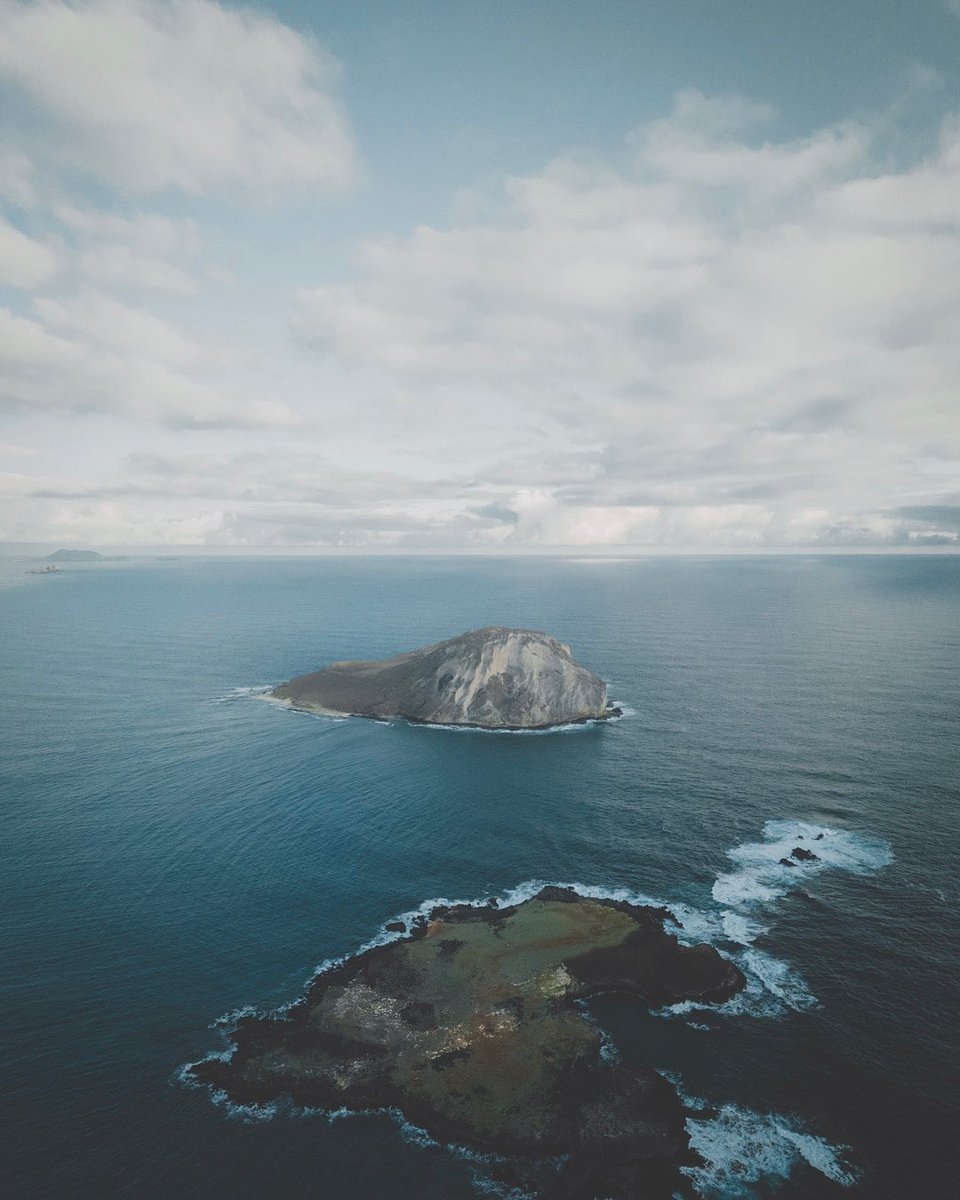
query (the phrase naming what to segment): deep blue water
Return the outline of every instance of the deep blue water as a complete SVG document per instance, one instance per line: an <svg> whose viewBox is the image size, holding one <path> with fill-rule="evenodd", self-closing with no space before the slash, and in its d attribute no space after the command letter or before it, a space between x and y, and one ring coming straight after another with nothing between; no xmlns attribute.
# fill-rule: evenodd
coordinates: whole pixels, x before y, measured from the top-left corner
<svg viewBox="0 0 960 1200"><path fill-rule="evenodd" d="M236 1113L177 1081L178 1067L222 1044L210 1021L243 1004L270 1007L293 998L318 961L357 949L393 915L432 897L484 897L536 879L627 889L680 905L691 935L708 936L749 969L751 992L728 1013L643 1014L632 1001L609 998L593 1006L621 1054L665 1069L721 1113L696 1129L711 1164L697 1183L704 1196L943 1197L956 1194L958 883L960 760L960 558L676 559L600 564L556 560L374 559L148 561L80 567L39 579L8 563L12 584L0 590L2 870L3 1169L7 1195L75 1197L305 1196L450 1200L477 1196L483 1169L441 1147L424 1145L384 1114L347 1119ZM629 714L617 723L543 735L497 735L316 718L283 710L245 692L345 657L377 657L490 623L549 629L611 684ZM822 864L786 871L776 858L802 835Z"/></svg>

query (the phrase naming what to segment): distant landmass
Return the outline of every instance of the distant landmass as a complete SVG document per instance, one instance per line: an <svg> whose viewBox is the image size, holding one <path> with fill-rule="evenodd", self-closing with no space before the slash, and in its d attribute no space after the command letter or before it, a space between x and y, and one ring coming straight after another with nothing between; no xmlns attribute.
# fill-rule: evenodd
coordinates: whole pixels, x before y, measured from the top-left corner
<svg viewBox="0 0 960 1200"><path fill-rule="evenodd" d="M350 715L492 729L536 729L619 716L621 711L608 704L606 683L574 660L568 647L544 632L493 626L468 632L448 640L385 660L336 662L317 672L294 678L274 689L271 696L296 708L336 715Z"/></svg>
<svg viewBox="0 0 960 1200"><path fill-rule="evenodd" d="M401 937L319 972L300 1001L277 1016L247 1016L236 1022L231 1057L210 1057L188 1068L194 1078L224 1091L234 1102L261 1104L289 1095L297 1104L329 1110L396 1108L409 1120L443 1141L504 1155L564 1156L556 1195L627 1197L674 1194L678 1166L690 1161L685 1109L674 1086L650 1067L609 1062L600 1030L580 1004L585 998L611 992L630 994L646 1005L722 1003L746 986L742 972L709 945L684 946L663 927L669 910L608 899L585 898L570 888L549 886L517 905L439 905L411 923L387 923ZM651 1193L650 1184L674 1186Z"/></svg>
<svg viewBox="0 0 960 1200"><path fill-rule="evenodd" d="M106 556L92 550L74 549L61 549L45 557L44 561L51 562L84 562L107 561L124 561L127 556Z"/></svg>

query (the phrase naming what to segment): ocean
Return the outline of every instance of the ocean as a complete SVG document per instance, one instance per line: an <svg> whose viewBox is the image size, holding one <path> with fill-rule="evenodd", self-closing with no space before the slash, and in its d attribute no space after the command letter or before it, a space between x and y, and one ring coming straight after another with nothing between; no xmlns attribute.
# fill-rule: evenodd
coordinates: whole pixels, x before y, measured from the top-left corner
<svg viewBox="0 0 960 1200"><path fill-rule="evenodd" d="M497 1192L486 1162L433 1142L392 1114L337 1115L237 1108L182 1080L183 1065L225 1046L217 1019L246 1006L268 1010L296 997L317 965L383 937L383 922L432 900L530 894L540 880L669 904L690 941L710 940L747 972L748 991L716 1011L685 1007L648 1014L624 996L594 1000L590 1010L609 1035L609 1053L666 1072L701 1115L688 1124L704 1162L685 1181L699 1197L931 1198L957 1194L960 777L960 557L789 557L598 560L535 558L188 558L67 566L61 575L25 576L26 563L6 561L1 589L0 888L3 1194L18 1197L322 1197L326 1200L462 1200ZM537 734L499 734L314 717L262 702L265 687L337 659L387 656L490 623L548 630L605 679L625 715L612 723ZM815 850L819 861L786 869L778 860L798 843Z"/></svg>

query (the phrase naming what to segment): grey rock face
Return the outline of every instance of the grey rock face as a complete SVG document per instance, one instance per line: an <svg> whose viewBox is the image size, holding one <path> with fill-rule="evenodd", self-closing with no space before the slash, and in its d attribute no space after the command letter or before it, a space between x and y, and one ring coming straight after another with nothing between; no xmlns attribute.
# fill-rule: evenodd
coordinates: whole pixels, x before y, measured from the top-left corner
<svg viewBox="0 0 960 1200"><path fill-rule="evenodd" d="M616 710L608 709L606 683L573 660L569 648L543 632L489 626L388 660L337 662L313 674L301 676L277 687L271 695L296 707L320 712L386 718L401 717L420 722L493 728L532 729L614 715Z"/></svg>

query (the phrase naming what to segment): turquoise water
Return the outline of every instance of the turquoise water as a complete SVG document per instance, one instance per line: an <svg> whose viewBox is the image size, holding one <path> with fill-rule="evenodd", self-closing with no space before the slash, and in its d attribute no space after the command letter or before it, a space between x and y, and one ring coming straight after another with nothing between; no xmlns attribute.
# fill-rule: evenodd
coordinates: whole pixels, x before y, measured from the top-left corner
<svg viewBox="0 0 960 1200"><path fill-rule="evenodd" d="M484 898L540 879L638 893L674 904L692 941L707 936L748 971L750 991L722 1012L640 1013L633 1002L610 997L592 1006L622 1058L653 1062L713 1110L690 1128L706 1164L687 1184L702 1196L937 1197L952 1194L957 1112L958 796L960 785L960 558L849 557L589 563L557 560L382 559L129 561L28 578L9 562L0 596L2 863L3 1163L14 1196L257 1197L268 1195L459 1200L491 1187L483 1164L426 1141L385 1114L344 1118L233 1110L178 1080L181 1065L223 1045L213 1019L245 1004L270 1008L294 997L319 961L350 952L377 935L384 921L433 897ZM486 734L309 717L261 701L254 690L342 657L377 657L490 623L547 628L606 679L628 715L616 723L542 735ZM819 864L787 870L777 860L800 838L822 855Z"/></svg>

